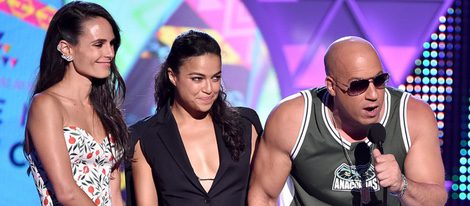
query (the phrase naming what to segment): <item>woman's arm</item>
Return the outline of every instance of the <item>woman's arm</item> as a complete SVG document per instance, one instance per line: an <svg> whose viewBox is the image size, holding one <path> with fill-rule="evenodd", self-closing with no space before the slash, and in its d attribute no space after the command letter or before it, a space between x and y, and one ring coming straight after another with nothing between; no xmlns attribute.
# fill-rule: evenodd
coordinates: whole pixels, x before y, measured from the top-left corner
<svg viewBox="0 0 470 206"><path fill-rule="evenodd" d="M157 194L152 175L152 171L143 154L140 145L140 141L137 141L132 161L132 169L134 184L134 194L136 201L137 205L158 206L158 199Z"/></svg>
<svg viewBox="0 0 470 206"><path fill-rule="evenodd" d="M111 194L111 202L113 206L122 206L124 205L121 192L121 179L120 177L121 173L119 169L120 168L116 168L111 174L110 180Z"/></svg>
<svg viewBox="0 0 470 206"><path fill-rule="evenodd" d="M60 102L53 97L46 94L37 94L33 99L29 112L27 126L27 135L31 139L40 161L43 166L52 185L58 201L64 205L94 205L91 199L79 187L76 183L73 177L69 155L67 150L63 132L63 116L60 108L62 108Z"/></svg>

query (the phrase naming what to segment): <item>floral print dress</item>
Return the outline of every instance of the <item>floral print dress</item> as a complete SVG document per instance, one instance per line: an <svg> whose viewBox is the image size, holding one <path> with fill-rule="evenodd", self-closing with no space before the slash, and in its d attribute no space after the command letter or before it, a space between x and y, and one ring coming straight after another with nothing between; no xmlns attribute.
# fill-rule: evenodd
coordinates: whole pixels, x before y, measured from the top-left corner
<svg viewBox="0 0 470 206"><path fill-rule="evenodd" d="M78 186L87 194L96 205L105 206L111 205L111 196L110 179L112 166L114 165L116 157L119 158L122 156L122 151L116 151L114 139L109 135L100 143L96 142L92 136L84 130L78 127L69 126L63 128L64 136L70 158L73 177ZM41 204L45 206L53 205L58 202L56 198L51 184L36 152L34 150L26 156L30 164L31 171L34 178L37 189L40 196Z"/></svg>

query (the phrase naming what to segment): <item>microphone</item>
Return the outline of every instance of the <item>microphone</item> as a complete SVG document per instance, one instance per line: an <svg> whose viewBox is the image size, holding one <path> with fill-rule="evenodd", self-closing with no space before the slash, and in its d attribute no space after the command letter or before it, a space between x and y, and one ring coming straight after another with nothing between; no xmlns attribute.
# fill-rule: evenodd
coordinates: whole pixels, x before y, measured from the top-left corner
<svg viewBox="0 0 470 206"><path fill-rule="evenodd" d="M360 193L359 200L362 204L360 205L367 205L371 200L370 188L367 186L368 172L371 165L371 153L370 148L365 142L362 142L358 143L354 151L355 161L356 170L359 175L360 179L361 185L359 192ZM353 202L357 200L358 196L354 196L354 198Z"/></svg>
<svg viewBox="0 0 470 206"><path fill-rule="evenodd" d="M386 131L383 125L379 123L372 123L374 124L370 124L368 128L368 132L367 136L369 140L370 141L376 145L379 150L381 154L384 154L383 149L383 144L385 140L386 136ZM387 205L387 198L388 194L387 189L385 186L383 189L383 200L382 205Z"/></svg>
<svg viewBox="0 0 470 206"><path fill-rule="evenodd" d="M370 141L375 144L381 153L382 154L384 154L383 149L383 142L385 141L386 135L386 131L382 124L378 123L372 123L374 124L370 124L368 128L368 132L367 136L369 140Z"/></svg>

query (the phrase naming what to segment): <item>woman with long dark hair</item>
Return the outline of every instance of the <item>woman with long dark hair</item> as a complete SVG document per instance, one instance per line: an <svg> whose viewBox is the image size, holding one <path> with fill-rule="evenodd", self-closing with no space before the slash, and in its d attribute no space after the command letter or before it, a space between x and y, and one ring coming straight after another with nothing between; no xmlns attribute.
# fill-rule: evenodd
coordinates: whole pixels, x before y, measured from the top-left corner
<svg viewBox="0 0 470 206"><path fill-rule="evenodd" d="M73 1L59 9L52 19L46 34L40 62L40 68L29 112L25 135L25 153L39 193L42 205L122 205L119 167L129 135L119 107L124 97L125 91L124 82L116 67L114 58L120 44L119 28L113 18L104 8L97 4L78 1Z"/></svg>
<svg viewBox="0 0 470 206"><path fill-rule="evenodd" d="M138 205L200 205L204 204L217 205L245 205L250 171L250 164L258 136L261 132L261 125L255 111L247 108L233 108L225 101L226 95L221 85L222 71L221 50L217 42L210 36L203 32L191 30L178 36L172 46L170 52L155 79L155 97L158 113L139 122L131 127L132 138L136 141L132 165L134 191L129 190L128 195L134 196Z"/></svg>

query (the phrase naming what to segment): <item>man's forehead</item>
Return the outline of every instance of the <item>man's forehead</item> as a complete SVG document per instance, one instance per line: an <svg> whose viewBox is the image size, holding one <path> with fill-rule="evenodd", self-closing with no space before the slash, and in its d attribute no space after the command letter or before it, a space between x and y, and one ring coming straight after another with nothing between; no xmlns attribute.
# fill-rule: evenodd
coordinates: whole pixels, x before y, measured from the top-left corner
<svg viewBox="0 0 470 206"><path fill-rule="evenodd" d="M358 52L348 53L343 55L339 55L336 59L332 60L330 66L330 71L333 75L336 74L342 74L351 75L363 73L369 73L372 71L378 71L376 72L382 71L382 65L379 58L375 52L370 52L364 51L366 52ZM361 75L357 78L365 78L369 76L363 76Z"/></svg>

